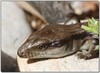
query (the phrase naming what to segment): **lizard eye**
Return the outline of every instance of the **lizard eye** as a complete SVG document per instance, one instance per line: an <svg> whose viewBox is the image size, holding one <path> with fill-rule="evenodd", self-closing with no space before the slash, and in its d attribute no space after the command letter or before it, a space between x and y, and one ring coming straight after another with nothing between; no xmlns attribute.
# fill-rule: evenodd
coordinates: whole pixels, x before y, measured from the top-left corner
<svg viewBox="0 0 100 73"><path fill-rule="evenodd" d="M37 48L43 51L44 50L46 50L48 46L47 45L43 46L45 45L41 45Z"/></svg>
<svg viewBox="0 0 100 73"><path fill-rule="evenodd" d="M46 47L42 45L37 48L42 50Z"/></svg>
<svg viewBox="0 0 100 73"><path fill-rule="evenodd" d="M40 46L38 47L39 49L44 48L43 46Z"/></svg>

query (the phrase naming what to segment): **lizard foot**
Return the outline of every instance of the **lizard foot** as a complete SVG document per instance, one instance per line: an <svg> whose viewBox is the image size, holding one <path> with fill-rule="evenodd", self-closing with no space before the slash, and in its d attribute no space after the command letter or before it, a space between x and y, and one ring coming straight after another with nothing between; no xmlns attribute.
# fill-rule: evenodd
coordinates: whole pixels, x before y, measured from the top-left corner
<svg viewBox="0 0 100 73"><path fill-rule="evenodd" d="M83 59L81 58L85 59L89 59L93 56L91 54L84 50L85 51L79 52L77 52L76 55L78 58Z"/></svg>
<svg viewBox="0 0 100 73"><path fill-rule="evenodd" d="M94 44L96 43L96 40L92 39L89 39L91 40L87 40L80 48L80 51L76 53L76 56L81 59L83 58L84 59L90 59L96 57L99 53L99 51L98 46L96 50L96 46L98 44Z"/></svg>

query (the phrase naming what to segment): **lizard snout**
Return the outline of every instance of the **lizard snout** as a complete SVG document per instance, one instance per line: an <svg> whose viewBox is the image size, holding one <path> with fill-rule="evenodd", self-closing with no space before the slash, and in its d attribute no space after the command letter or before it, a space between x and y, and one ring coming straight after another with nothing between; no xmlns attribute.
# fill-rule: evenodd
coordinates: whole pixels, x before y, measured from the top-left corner
<svg viewBox="0 0 100 73"><path fill-rule="evenodd" d="M23 49L20 47L17 52L17 55L22 58L27 58L26 55L25 50L21 50Z"/></svg>
<svg viewBox="0 0 100 73"><path fill-rule="evenodd" d="M28 50L30 50L26 47L28 47L30 43L26 43L26 42L18 49L17 54L18 56L22 58L28 58Z"/></svg>

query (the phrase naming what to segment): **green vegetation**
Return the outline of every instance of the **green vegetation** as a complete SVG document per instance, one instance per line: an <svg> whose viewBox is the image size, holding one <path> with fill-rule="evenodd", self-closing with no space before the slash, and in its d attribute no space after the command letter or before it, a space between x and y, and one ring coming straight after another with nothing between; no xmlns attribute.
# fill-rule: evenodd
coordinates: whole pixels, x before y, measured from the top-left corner
<svg viewBox="0 0 100 73"><path fill-rule="evenodd" d="M89 32L91 32L95 34L99 35L99 21L95 20L97 19L91 18L93 19L89 19L88 22L88 26L82 25L81 28Z"/></svg>

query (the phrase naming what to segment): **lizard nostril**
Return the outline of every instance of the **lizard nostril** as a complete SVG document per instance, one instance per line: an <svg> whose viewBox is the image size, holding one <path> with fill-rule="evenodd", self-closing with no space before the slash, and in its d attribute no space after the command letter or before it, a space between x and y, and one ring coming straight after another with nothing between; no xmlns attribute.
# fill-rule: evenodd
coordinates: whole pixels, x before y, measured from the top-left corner
<svg viewBox="0 0 100 73"><path fill-rule="evenodd" d="M23 52L18 52L18 56L21 56L19 57L24 58L25 57L25 53Z"/></svg>
<svg viewBox="0 0 100 73"><path fill-rule="evenodd" d="M19 48L18 52L17 50L17 55L22 58L23 58L25 53Z"/></svg>

